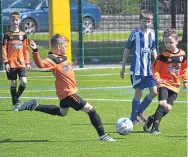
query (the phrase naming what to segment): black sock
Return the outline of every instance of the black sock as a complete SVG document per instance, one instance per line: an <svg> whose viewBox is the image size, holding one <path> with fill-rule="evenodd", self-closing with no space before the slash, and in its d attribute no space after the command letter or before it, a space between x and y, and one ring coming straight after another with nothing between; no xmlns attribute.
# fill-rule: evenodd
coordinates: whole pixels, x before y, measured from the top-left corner
<svg viewBox="0 0 188 157"><path fill-rule="evenodd" d="M19 99L19 98L23 92L25 90L26 86L22 86L21 83L16 94L16 98Z"/></svg>
<svg viewBox="0 0 188 157"><path fill-rule="evenodd" d="M62 116L64 115L60 112L60 107L59 107L55 105L45 105L39 104L35 110L38 111L53 115Z"/></svg>
<svg viewBox="0 0 188 157"><path fill-rule="evenodd" d="M95 128L99 136L101 136L105 134L103 126L101 120L100 116L97 114L95 109L93 110L92 111L88 113L90 120L92 124Z"/></svg>
<svg viewBox="0 0 188 157"><path fill-rule="evenodd" d="M163 116L164 116L168 113L165 111L165 108L163 106L159 105L156 111L154 118L153 126L152 129L154 129L158 130L159 124Z"/></svg>
<svg viewBox="0 0 188 157"><path fill-rule="evenodd" d="M11 85L10 89L12 100L13 105L15 105L16 101L15 99L16 95L16 87L12 87Z"/></svg>

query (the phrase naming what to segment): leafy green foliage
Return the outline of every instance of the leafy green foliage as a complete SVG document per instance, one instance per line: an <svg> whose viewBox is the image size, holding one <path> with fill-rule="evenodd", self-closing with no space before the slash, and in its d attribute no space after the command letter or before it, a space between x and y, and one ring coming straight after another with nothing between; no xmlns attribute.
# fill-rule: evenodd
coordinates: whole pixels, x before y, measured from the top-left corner
<svg viewBox="0 0 188 157"><path fill-rule="evenodd" d="M99 6L101 9L103 15L133 15L138 14L140 9L139 5L139 1L137 0L90 0L88 1Z"/></svg>

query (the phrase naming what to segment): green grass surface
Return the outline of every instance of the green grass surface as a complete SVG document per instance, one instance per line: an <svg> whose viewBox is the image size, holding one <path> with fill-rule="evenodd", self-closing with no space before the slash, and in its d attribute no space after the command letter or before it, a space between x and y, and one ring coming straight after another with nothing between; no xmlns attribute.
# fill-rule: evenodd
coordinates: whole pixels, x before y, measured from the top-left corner
<svg viewBox="0 0 188 157"><path fill-rule="evenodd" d="M161 134L159 135L155 135L144 133L142 129L142 125L134 125L134 129L132 133L127 136L122 136L115 132L115 122L122 117L129 117L131 108L131 101L134 93L127 73L124 80L120 79L119 74L120 69L100 69L75 71L80 95L94 106L101 117L106 131L108 133L118 141L114 142L101 142L97 141L98 137L95 130L90 123L88 116L82 112L76 112L72 108L66 117L53 116L35 111L27 111L17 112L11 111L12 107L9 90L9 81L7 81L5 73L1 72L0 77L1 86L0 91L0 157L160 157L187 157L187 105L184 101L187 101L187 91L182 88L177 100L185 103L179 102L174 103L174 107L170 113L165 116L162 120L160 128ZM40 104L53 104L60 105L55 93L54 82L51 72L28 72L28 85L21 98L22 101L26 101L36 97ZM146 114L149 115L153 114L158 104L157 102L157 98L155 98L150 107L146 110ZM149 91L146 89L143 96Z"/></svg>

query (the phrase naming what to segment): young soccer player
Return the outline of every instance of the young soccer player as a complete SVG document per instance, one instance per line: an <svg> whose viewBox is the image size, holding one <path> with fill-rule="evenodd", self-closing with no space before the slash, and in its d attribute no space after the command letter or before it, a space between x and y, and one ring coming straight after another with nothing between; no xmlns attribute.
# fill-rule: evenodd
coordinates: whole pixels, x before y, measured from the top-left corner
<svg viewBox="0 0 188 157"><path fill-rule="evenodd" d="M27 77L26 79L27 71L31 69L29 62L28 43L27 34L21 31L20 32L19 25L21 21L20 20L20 16L19 12L11 12L10 15L9 19L10 21L11 27L10 31L5 33L4 36L3 40L2 55L3 63L5 64L5 68L8 80L11 80L10 92L12 97L12 104L15 105L19 103L19 98L25 89L27 82ZM20 80L20 84L18 90L17 89L17 76L18 75Z"/></svg>
<svg viewBox="0 0 188 157"><path fill-rule="evenodd" d="M21 111L24 110L33 110L47 113L52 115L65 116L66 116L68 112L70 107L77 111L81 110L87 113L93 126L95 127L99 136L99 140L102 141L116 141L105 133L101 120L100 116L97 113L93 106L92 106L87 102L81 98L78 94L76 94L78 90L77 88L74 71L69 63L65 54L66 49L67 51L67 46L68 40L66 37L59 35L61 34L56 34L52 36L51 40L52 52L50 52L48 58L44 60L41 60L40 55L37 49L36 43L34 41L30 41L30 46L33 51L33 57L36 64L39 68L47 68L51 70L56 79L55 84L56 89L56 93L60 101L60 107L59 107L55 105L44 105L40 104L35 100L33 100L26 102L22 105L17 106L17 110Z"/></svg>
<svg viewBox="0 0 188 157"><path fill-rule="evenodd" d="M177 49L178 39L178 35L175 29L166 29L168 30L164 31L163 38L164 44L166 49L160 53L157 57L157 58L153 64L152 70L153 72L153 76L156 81L158 85L158 89L159 93L158 97L159 103L158 107L156 110L155 114L149 117L143 128L145 132L150 132L156 134L159 134L159 124L162 118L172 109L173 103L176 99L179 91L180 89L180 81L179 79L181 76L184 84L184 87L187 88L188 86L188 71L186 53L182 50L178 48ZM149 129L152 124L153 122L153 125L151 131L149 131Z"/></svg>
<svg viewBox="0 0 188 157"><path fill-rule="evenodd" d="M130 69L130 73L132 85L135 90L135 95L132 101L132 110L130 119L132 120L133 124L137 124L138 123L137 116L141 116L140 117L144 122L148 118L144 115L143 111L148 107L152 100L157 94L157 89L156 84L152 77L151 62L151 53L152 53L155 60L156 56L157 56L155 40L155 35L153 30L149 28L152 24L153 16L152 12L148 10L142 10L140 13L140 23L139 28L133 30L129 37L128 41L126 44L123 55L123 60L122 67L120 72L120 76L123 80L125 71L125 67L127 60L127 58L131 50L133 51L133 55L131 64ZM142 96L144 87L145 88L149 88L150 92L150 93L146 95L142 102L140 104L140 100Z"/></svg>

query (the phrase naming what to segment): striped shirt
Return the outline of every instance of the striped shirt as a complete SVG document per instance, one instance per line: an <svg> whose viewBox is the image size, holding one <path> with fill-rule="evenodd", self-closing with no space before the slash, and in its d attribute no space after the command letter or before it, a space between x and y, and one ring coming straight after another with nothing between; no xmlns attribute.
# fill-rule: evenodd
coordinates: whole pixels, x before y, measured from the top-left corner
<svg viewBox="0 0 188 157"><path fill-rule="evenodd" d="M148 29L146 33L142 32L138 27L137 29L133 30L129 37L129 38L126 44L125 48L134 50L133 51L133 55L131 64L130 69L130 73L133 75L147 76L151 76L152 75L151 64L151 55L152 51L156 48L155 39L155 34L153 30L152 29Z"/></svg>

